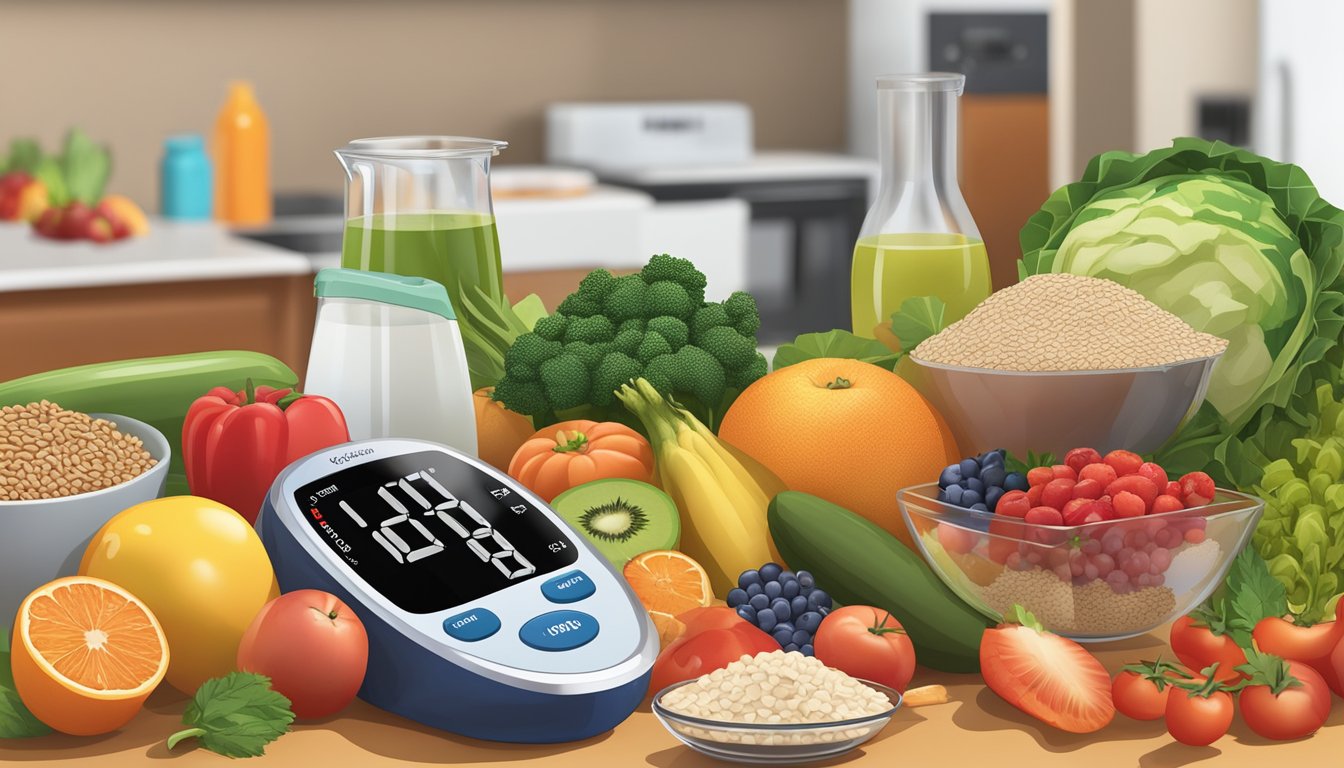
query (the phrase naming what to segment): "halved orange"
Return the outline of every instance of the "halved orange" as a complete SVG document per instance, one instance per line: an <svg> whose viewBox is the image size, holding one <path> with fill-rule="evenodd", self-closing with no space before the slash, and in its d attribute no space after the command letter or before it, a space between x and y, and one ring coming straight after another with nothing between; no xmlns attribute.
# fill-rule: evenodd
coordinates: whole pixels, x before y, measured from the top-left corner
<svg viewBox="0 0 1344 768"><path fill-rule="evenodd" d="M624 566L623 575L647 610L659 612L675 616L693 608L709 606L713 596L708 576L704 568L689 556L675 550L653 550L636 556Z"/></svg>
<svg viewBox="0 0 1344 768"><path fill-rule="evenodd" d="M97 735L115 730L133 719L168 669L169 649L161 626L149 609L123 588L102 579L78 576L57 579L33 591L22 603L16 619L11 664L17 691L23 702L37 718L55 730L74 735Z"/></svg>

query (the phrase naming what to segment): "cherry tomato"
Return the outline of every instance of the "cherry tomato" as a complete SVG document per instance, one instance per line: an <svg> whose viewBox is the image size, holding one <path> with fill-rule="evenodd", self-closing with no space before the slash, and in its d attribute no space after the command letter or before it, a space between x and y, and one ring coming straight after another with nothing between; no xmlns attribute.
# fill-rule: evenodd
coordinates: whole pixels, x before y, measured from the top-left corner
<svg viewBox="0 0 1344 768"><path fill-rule="evenodd" d="M1156 720L1162 718L1165 712L1168 694L1172 691L1172 687L1164 683L1159 691L1158 683L1138 673L1127 669L1117 674L1112 683L1112 697L1117 710L1128 717L1139 720Z"/></svg>
<svg viewBox="0 0 1344 768"><path fill-rule="evenodd" d="M1238 703L1247 726L1258 735L1272 740L1291 740L1308 736L1320 728L1328 718L1331 706L1331 693L1323 677L1310 667L1300 662L1277 662L1287 664L1287 673L1297 682L1288 684L1276 694L1269 684L1249 685L1238 694Z"/></svg>
<svg viewBox="0 0 1344 768"><path fill-rule="evenodd" d="M1165 489L1169 480L1167 473L1160 465L1152 462L1144 462L1137 471L1139 475L1145 477L1154 483L1159 490Z"/></svg>
<svg viewBox="0 0 1344 768"><path fill-rule="evenodd" d="M1247 663L1245 654L1236 644L1232 638L1226 635L1215 635L1207 626L1197 624L1193 616L1185 616L1176 620L1171 626L1170 643L1173 651L1184 665L1193 670L1200 670L1216 663L1219 665L1217 676L1220 682L1234 681L1242 675L1233 668Z"/></svg>
<svg viewBox="0 0 1344 768"><path fill-rule="evenodd" d="M904 692L907 688L915 668L915 651L912 643L899 622L886 611L868 606L854 605L836 609L826 616L813 639L815 657L828 666L838 669L855 678L870 680Z"/></svg>
<svg viewBox="0 0 1344 768"><path fill-rule="evenodd" d="M1177 688L1169 692L1166 704L1165 714L1168 733L1179 742L1193 746L1207 746L1225 735L1233 719L1233 700L1230 694L1221 690L1213 690L1207 696Z"/></svg>

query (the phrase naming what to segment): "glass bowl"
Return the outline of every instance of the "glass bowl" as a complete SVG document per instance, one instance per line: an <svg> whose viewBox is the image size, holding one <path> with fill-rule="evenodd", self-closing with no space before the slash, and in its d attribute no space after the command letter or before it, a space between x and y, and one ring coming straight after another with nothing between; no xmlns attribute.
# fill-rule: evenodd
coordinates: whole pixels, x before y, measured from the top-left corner
<svg viewBox="0 0 1344 768"><path fill-rule="evenodd" d="M937 501L937 483L908 487L897 494L900 510L922 555L947 586L974 608L996 619L1017 604L1032 612L1047 629L1080 642L1117 640L1142 634L1191 611L1214 591L1251 535L1264 509L1262 499L1220 488L1209 505L1166 513L1110 520L1075 526L1032 525L1021 519L961 508Z"/></svg>
<svg viewBox="0 0 1344 768"><path fill-rule="evenodd" d="M832 758L852 751L878 734L889 722L901 703L901 694L892 688L864 680L858 681L888 697L891 707L884 712L861 718L818 724L763 724L712 720L693 717L669 710L662 705L664 695L683 686L695 683L694 679L668 686L653 699L652 710L659 720L675 737L693 750L717 759L735 762L772 765L794 765Z"/></svg>

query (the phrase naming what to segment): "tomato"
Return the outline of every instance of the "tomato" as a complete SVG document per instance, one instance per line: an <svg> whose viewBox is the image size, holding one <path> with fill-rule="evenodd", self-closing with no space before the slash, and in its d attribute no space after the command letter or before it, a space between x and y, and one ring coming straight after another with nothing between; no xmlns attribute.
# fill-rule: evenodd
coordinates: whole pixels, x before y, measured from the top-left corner
<svg viewBox="0 0 1344 768"><path fill-rule="evenodd" d="M1344 697L1344 651L1338 651L1344 644L1344 600L1340 600L1336 610L1336 620L1318 623L1311 626L1299 626L1283 618L1269 617L1261 620L1254 629L1253 637L1258 648L1264 652L1307 664L1322 676L1331 690Z"/></svg>
<svg viewBox="0 0 1344 768"><path fill-rule="evenodd" d="M656 693L675 683L691 679L724 667L743 656L780 650L780 645L769 635L737 615L735 610L726 606L713 606L693 609L676 616L686 627L681 637L669 644L660 654L654 665L650 685L650 693Z"/></svg>
<svg viewBox="0 0 1344 768"><path fill-rule="evenodd" d="M1112 697L1117 710L1128 717L1139 720L1155 720L1163 718L1168 696L1172 689L1172 679L1187 676L1175 665L1160 660L1125 666L1112 682Z"/></svg>
<svg viewBox="0 0 1344 768"><path fill-rule="evenodd" d="M291 700L295 716L306 719L324 718L342 710L352 701L363 682L368 661L368 638L363 624L350 608L335 596L319 590L306 589L287 593L269 602L262 608L244 634L237 653L238 669L269 676L274 689Z"/></svg>
<svg viewBox="0 0 1344 768"><path fill-rule="evenodd" d="M1215 688L1205 693L1178 688L1169 692L1165 712L1168 733L1179 742L1193 746L1207 746L1222 737L1227 731L1232 723L1234 707L1231 695L1225 691Z"/></svg>
<svg viewBox="0 0 1344 768"><path fill-rule="evenodd" d="M835 610L825 617L813 640L816 658L828 666L838 669L853 677L883 684L903 693L907 688L915 668L915 648L899 622L886 611L868 606L847 606Z"/></svg>
<svg viewBox="0 0 1344 768"><path fill-rule="evenodd" d="M1320 728L1328 718L1331 707L1331 693L1321 675L1304 663L1274 660L1273 665L1286 665L1284 671L1295 683L1280 673L1278 685L1260 684L1247 686L1238 694L1238 703L1247 726L1258 735L1272 740L1291 740L1308 736Z"/></svg>
<svg viewBox="0 0 1344 768"><path fill-rule="evenodd" d="M1184 665L1193 670L1200 670L1216 663L1220 666L1216 675L1221 683L1238 679L1241 675L1234 668L1247 662L1245 654L1228 635L1215 635L1210 628L1197 622L1193 616L1185 616L1176 620L1171 626L1170 643L1173 651Z"/></svg>

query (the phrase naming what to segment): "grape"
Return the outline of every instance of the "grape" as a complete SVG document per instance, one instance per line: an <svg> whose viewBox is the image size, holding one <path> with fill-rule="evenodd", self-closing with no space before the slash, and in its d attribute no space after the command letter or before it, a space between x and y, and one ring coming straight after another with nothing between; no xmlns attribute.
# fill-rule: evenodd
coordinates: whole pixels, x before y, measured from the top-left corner
<svg viewBox="0 0 1344 768"><path fill-rule="evenodd" d="M833 605L832 600L828 594L819 589L814 589L807 597L809 607L814 609L823 607L829 610Z"/></svg>
<svg viewBox="0 0 1344 768"><path fill-rule="evenodd" d="M814 646L810 643L800 646L799 651L807 656L814 656Z"/></svg>
<svg viewBox="0 0 1344 768"><path fill-rule="evenodd" d="M761 580L759 572L754 569L743 571L738 580L739 587L745 589L752 584L760 584Z"/></svg>
<svg viewBox="0 0 1344 768"><path fill-rule="evenodd" d="M757 611L756 625L762 630L766 632L772 632L775 628L778 622L776 615L770 607Z"/></svg>
<svg viewBox="0 0 1344 768"><path fill-rule="evenodd" d="M1114 569L1115 565L1113 558L1109 555L1105 553L1096 554L1092 559L1092 564L1096 567L1099 577L1104 578Z"/></svg>
<svg viewBox="0 0 1344 768"><path fill-rule="evenodd" d="M822 622L822 615L815 611L807 611L798 616L795 620L795 625L798 629L813 633L818 630Z"/></svg>
<svg viewBox="0 0 1344 768"><path fill-rule="evenodd" d="M777 581L770 581L765 583L763 588L764 594L772 600L774 600L782 595L782 585Z"/></svg>
<svg viewBox="0 0 1344 768"><path fill-rule="evenodd" d="M762 581L767 582L777 581L783 570L781 566L773 562L766 564L759 569L759 573Z"/></svg>
<svg viewBox="0 0 1344 768"><path fill-rule="evenodd" d="M728 607L737 607L746 604L749 598L745 590L738 588L734 588L728 592L726 599Z"/></svg>
<svg viewBox="0 0 1344 768"><path fill-rule="evenodd" d="M782 587L781 596L786 599L792 599L800 595L801 589L801 585L798 579L794 578L787 581L782 581Z"/></svg>
<svg viewBox="0 0 1344 768"><path fill-rule="evenodd" d="M781 622L791 620L792 616L792 612L790 602L781 598L776 598L771 603L770 607Z"/></svg>
<svg viewBox="0 0 1344 768"><path fill-rule="evenodd" d="M789 601L791 615L796 618L807 612L809 607L807 598L801 595L797 595Z"/></svg>
<svg viewBox="0 0 1344 768"><path fill-rule="evenodd" d="M793 643L788 644L783 646L783 650L786 652L795 652L800 650L800 647ZM810 652L805 655L812 655Z"/></svg>
<svg viewBox="0 0 1344 768"><path fill-rule="evenodd" d="M960 472L963 478L978 478L980 473L980 465L975 459L969 458L962 460L959 464Z"/></svg>
<svg viewBox="0 0 1344 768"><path fill-rule="evenodd" d="M759 583L753 583L746 586L745 592L750 598L764 593L763 586Z"/></svg>
<svg viewBox="0 0 1344 768"><path fill-rule="evenodd" d="M753 624L756 624L757 613L755 609L748 605L743 605L738 607L737 608L737 613L740 617Z"/></svg>
<svg viewBox="0 0 1344 768"><path fill-rule="evenodd" d="M951 485L959 483L963 479L958 465L950 465L943 470L939 478L939 484L940 488L945 488Z"/></svg>
<svg viewBox="0 0 1344 768"><path fill-rule="evenodd" d="M768 597L763 594L758 594L751 597L748 602L749 604L754 610L759 611L769 607L770 601Z"/></svg>
<svg viewBox="0 0 1344 768"><path fill-rule="evenodd" d="M812 638L811 633L804 630L798 629L794 631L792 638L792 643L801 647L803 645L810 642Z"/></svg>
<svg viewBox="0 0 1344 768"><path fill-rule="evenodd" d="M815 586L814 577L807 571L797 571L797 576L800 586L804 590L809 590Z"/></svg>
<svg viewBox="0 0 1344 768"><path fill-rule="evenodd" d="M1156 575L1164 573L1171 564L1172 558L1169 550L1165 548L1159 547L1154 550L1150 556L1151 572Z"/></svg>

